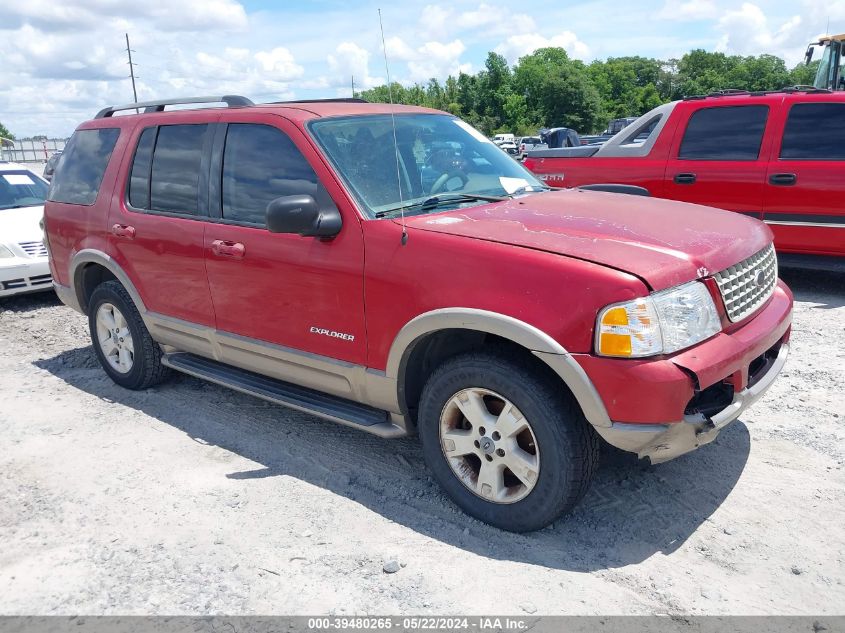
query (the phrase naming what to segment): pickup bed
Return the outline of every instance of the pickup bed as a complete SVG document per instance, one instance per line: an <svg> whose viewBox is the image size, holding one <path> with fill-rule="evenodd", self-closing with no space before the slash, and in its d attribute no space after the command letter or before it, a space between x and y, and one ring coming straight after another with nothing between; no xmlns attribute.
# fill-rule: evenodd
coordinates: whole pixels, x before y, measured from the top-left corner
<svg viewBox="0 0 845 633"><path fill-rule="evenodd" d="M732 93L693 98L662 105L639 118L602 146L529 152L524 165L551 187L568 187L609 183L642 186L653 196L718 207L760 219L772 227L778 252L841 257L845 256L845 122L845 93L788 90L774 93Z"/></svg>

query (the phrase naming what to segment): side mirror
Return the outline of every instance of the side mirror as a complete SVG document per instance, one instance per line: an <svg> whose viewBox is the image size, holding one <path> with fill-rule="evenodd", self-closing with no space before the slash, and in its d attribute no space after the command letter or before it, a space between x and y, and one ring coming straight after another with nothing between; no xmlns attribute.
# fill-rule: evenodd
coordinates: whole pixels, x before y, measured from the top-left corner
<svg viewBox="0 0 845 633"><path fill-rule="evenodd" d="M339 211L333 207L322 210L311 195L293 195L276 198L269 203L266 210L266 222L269 231L273 233L286 233L325 238L334 236L339 233L342 223Z"/></svg>
<svg viewBox="0 0 845 633"><path fill-rule="evenodd" d="M805 65L809 65L811 63L814 53L814 46L810 45L812 46L809 46L805 54Z"/></svg>

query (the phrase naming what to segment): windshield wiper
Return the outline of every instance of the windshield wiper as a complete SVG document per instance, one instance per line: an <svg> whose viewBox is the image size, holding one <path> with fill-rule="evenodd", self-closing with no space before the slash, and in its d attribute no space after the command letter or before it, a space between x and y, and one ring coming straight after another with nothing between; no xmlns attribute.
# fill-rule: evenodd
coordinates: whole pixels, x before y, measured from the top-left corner
<svg viewBox="0 0 845 633"><path fill-rule="evenodd" d="M508 200L510 196L498 196L464 193L446 193L432 196L420 202L415 202L380 211L375 214L375 218L382 218L395 213L411 209L423 211L431 210L443 205L457 202L472 201L482 201L495 202Z"/></svg>

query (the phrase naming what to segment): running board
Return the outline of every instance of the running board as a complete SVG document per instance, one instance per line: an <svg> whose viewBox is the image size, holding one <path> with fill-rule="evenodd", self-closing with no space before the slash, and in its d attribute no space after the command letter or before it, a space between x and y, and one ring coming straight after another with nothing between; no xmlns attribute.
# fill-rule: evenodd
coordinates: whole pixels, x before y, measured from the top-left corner
<svg viewBox="0 0 845 633"><path fill-rule="evenodd" d="M189 353L177 352L164 355L161 360L162 364L175 370L284 406L349 426L357 428L382 437L398 437L406 435L405 431L391 422L388 412L349 400L278 380Z"/></svg>

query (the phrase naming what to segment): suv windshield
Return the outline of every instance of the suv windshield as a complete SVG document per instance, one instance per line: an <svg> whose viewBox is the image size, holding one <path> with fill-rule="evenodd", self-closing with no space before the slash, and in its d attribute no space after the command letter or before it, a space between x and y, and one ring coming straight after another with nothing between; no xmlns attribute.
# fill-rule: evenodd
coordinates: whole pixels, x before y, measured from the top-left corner
<svg viewBox="0 0 845 633"><path fill-rule="evenodd" d="M391 115L374 115L320 119L309 124L311 132L368 213L373 217L416 205L419 212L442 208L446 205L421 204L439 194L462 194L448 197L451 206L490 202L474 196L491 197L512 195L548 189L529 172L479 132L463 121L449 115L427 114L395 114L396 152Z"/></svg>
<svg viewBox="0 0 845 633"><path fill-rule="evenodd" d="M43 205L48 191L48 185L26 169L16 171L6 171L0 172L0 210L33 206Z"/></svg>

